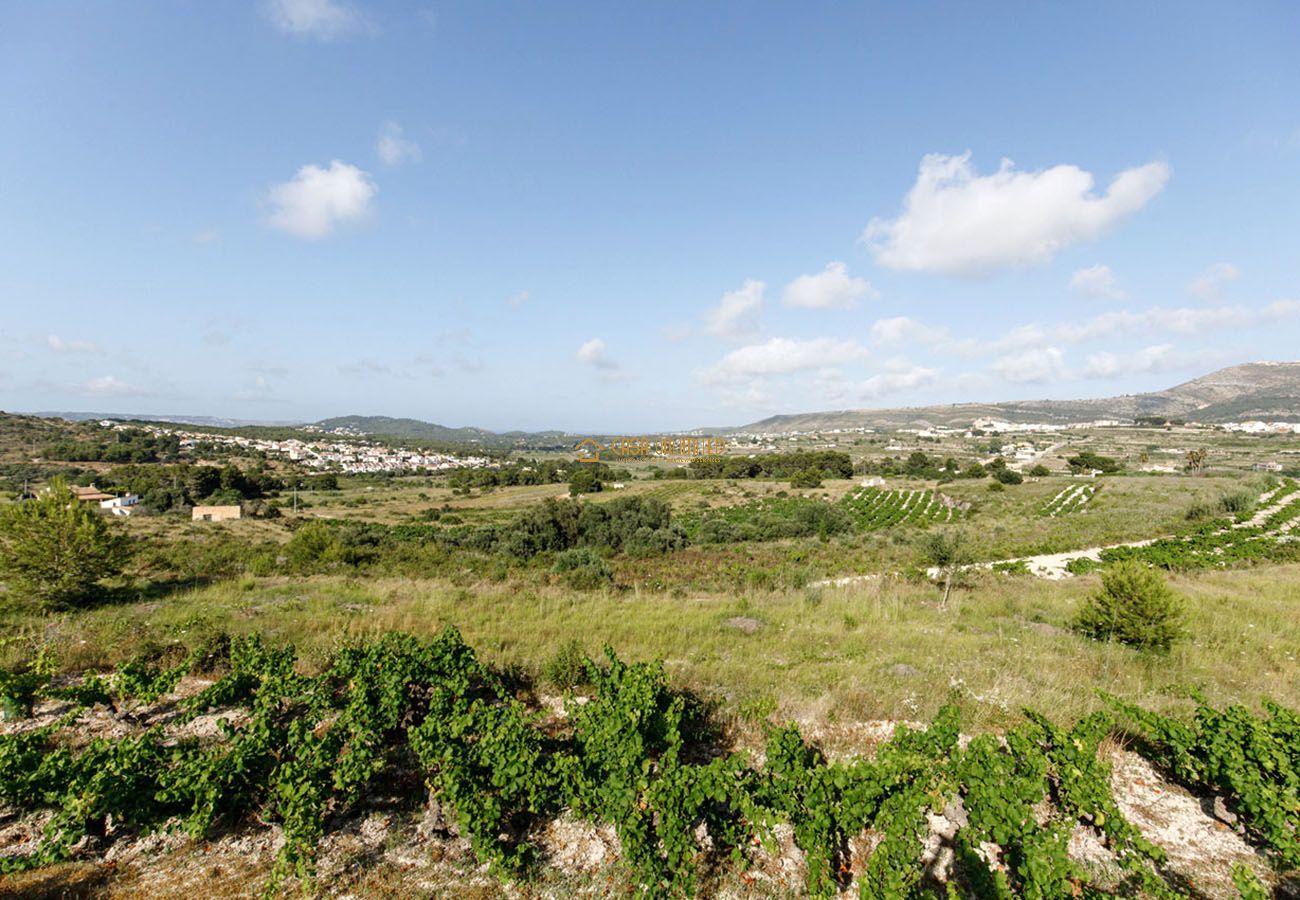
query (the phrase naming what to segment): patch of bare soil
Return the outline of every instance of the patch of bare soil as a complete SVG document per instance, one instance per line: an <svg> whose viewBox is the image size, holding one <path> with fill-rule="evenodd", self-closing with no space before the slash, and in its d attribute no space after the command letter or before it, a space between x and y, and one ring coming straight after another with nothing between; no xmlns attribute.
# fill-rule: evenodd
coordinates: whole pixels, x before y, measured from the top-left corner
<svg viewBox="0 0 1300 900"><path fill-rule="evenodd" d="M1112 790L1123 815L1149 839L1168 854L1170 871L1186 879L1188 887L1207 897L1236 898L1238 893L1231 879L1232 866L1237 863L1245 864L1267 883L1269 879L1268 865L1230 825L1215 816L1216 802L1214 796L1197 798L1180 786L1167 781L1146 759L1131 751L1115 749L1112 754ZM1216 805L1224 812L1222 797Z"/></svg>

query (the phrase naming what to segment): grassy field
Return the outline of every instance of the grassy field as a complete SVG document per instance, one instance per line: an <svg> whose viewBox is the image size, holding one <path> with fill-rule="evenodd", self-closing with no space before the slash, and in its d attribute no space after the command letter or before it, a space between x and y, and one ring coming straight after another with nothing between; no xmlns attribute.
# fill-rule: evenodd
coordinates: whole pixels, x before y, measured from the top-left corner
<svg viewBox="0 0 1300 900"><path fill-rule="evenodd" d="M435 581L317 577L306 579L241 579L152 601L120 604L51 618L6 615L5 630L50 641L68 670L109 667L139 652L181 651L218 632L260 632L275 641L292 642L316 660L354 637L398 630L428 636L453 623L491 660L537 672L570 639L594 655L606 642L628 659L662 658L679 682L719 699L732 716L843 720L928 717L955 690L972 726L999 726L1014 721L1026 705L1068 720L1097 706L1096 689L1106 690L1158 709L1180 708L1188 686L1202 687L1212 702L1255 702L1266 695L1291 706L1300 705L1300 616L1300 565L1174 577L1172 586L1188 600L1190 639L1163 657L1084 640L1067 629L1080 601L1098 585L1095 576L1056 583L994 574L979 575L944 609L939 608L936 588L890 576L851 587L682 596L634 591L576 594L553 586L527 589L491 584L458 587Z"/></svg>

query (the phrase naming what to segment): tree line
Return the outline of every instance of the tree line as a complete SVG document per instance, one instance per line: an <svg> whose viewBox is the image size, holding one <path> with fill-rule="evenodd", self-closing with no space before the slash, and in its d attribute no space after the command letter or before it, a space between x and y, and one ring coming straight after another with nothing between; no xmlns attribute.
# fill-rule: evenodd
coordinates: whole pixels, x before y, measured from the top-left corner
<svg viewBox="0 0 1300 900"><path fill-rule="evenodd" d="M177 461L180 457L180 439L172 434L156 435L140 429L113 430L109 439L82 441L66 440L47 445L42 452L43 457L50 460L122 463L149 463Z"/></svg>

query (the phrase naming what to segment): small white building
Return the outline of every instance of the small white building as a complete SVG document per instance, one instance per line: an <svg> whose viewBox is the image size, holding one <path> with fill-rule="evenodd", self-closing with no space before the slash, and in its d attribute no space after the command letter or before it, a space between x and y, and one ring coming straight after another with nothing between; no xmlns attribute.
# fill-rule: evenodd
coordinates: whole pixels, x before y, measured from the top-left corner
<svg viewBox="0 0 1300 900"><path fill-rule="evenodd" d="M128 516L132 514L139 501L138 495L128 494L123 496L101 501L100 504L101 509L108 510L112 515L119 516Z"/></svg>

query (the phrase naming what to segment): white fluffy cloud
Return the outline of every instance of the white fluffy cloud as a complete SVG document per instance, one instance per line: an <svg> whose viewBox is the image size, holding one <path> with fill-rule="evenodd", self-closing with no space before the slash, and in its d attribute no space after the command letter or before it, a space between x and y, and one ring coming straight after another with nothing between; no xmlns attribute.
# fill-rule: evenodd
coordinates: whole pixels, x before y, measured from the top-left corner
<svg viewBox="0 0 1300 900"><path fill-rule="evenodd" d="M1094 175L1073 165L1059 165L1037 172L1016 171L1011 161L1004 159L996 174L977 175L968 152L959 156L927 155L921 161L917 181L906 196L901 214L895 219L872 219L863 236L881 265L900 270L940 272L960 276L980 276L1000 267L1040 264L1051 260L1059 250L1076 242L1096 239L1147 204L1164 186L1171 172L1167 164L1157 161L1121 172L1110 184L1104 196L1094 193Z"/></svg>
<svg viewBox="0 0 1300 900"><path fill-rule="evenodd" d="M1124 310L1104 313L1082 322L1062 325L1052 330L1052 339L1068 343L1078 343L1119 334L1170 333L1188 335L1214 330L1254 325L1259 319L1261 313L1243 306L1227 306L1204 309L1183 307L1170 309L1155 307L1136 312Z"/></svg>
<svg viewBox="0 0 1300 900"><path fill-rule="evenodd" d="M353 8L336 0L266 0L264 8L267 16L274 26L285 33L328 41L351 34L367 31L370 27L368 20Z"/></svg>
<svg viewBox="0 0 1300 900"><path fill-rule="evenodd" d="M1188 284L1188 291L1195 297L1203 302L1210 303L1218 302L1222 299L1223 291L1226 286L1240 277L1240 271L1237 266L1226 262L1219 262L1208 267Z"/></svg>
<svg viewBox="0 0 1300 900"><path fill-rule="evenodd" d="M947 328L939 326L931 326L907 316L898 316L878 320L870 327L869 334L871 344L881 347L901 346L922 347L950 354L969 356L978 354L981 350L979 342L972 338L955 338Z"/></svg>
<svg viewBox="0 0 1300 900"><path fill-rule="evenodd" d="M231 398L243 402L266 402L272 400L274 395L272 386L269 379L264 375L259 374L254 376L252 382L234 392Z"/></svg>
<svg viewBox="0 0 1300 900"><path fill-rule="evenodd" d="M1260 319L1265 322L1279 321L1300 316L1300 300L1279 300L1265 306L1259 313Z"/></svg>
<svg viewBox="0 0 1300 900"><path fill-rule="evenodd" d="M394 374L391 365L369 358L363 358L353 362L338 366L338 373L349 376L386 376Z"/></svg>
<svg viewBox="0 0 1300 900"><path fill-rule="evenodd" d="M999 356L994 369L1008 373L1011 381L1033 381L1045 379L1023 378L1025 372L1050 371L1053 359L1060 360L1061 348L1101 341L1123 340L1135 336L1151 339L1159 335L1189 336L1224 333L1234 330L1268 327L1300 318L1300 300L1284 299L1256 308L1239 305L1167 308L1153 307L1142 310L1110 310L1079 321L1043 326L1031 323L1013 328L994 338L956 338L943 326L933 326L904 315L877 320L869 330L870 344L879 348L894 347L921 348L947 356L966 357ZM1122 357L1106 351L1091 355L1083 373L1091 377L1109 377L1110 373L1155 372L1157 364L1169 368L1186 368L1190 360L1165 349L1162 343L1137 356Z"/></svg>
<svg viewBox="0 0 1300 900"><path fill-rule="evenodd" d="M56 335L50 334L46 340L47 346L53 351L62 353L71 352L93 353L98 352L99 348L95 342L87 340L71 339L64 339Z"/></svg>
<svg viewBox="0 0 1300 900"><path fill-rule="evenodd" d="M1000 337L980 343L977 351L984 353L1005 353L1043 346L1056 339L1041 327L1035 324L1027 324L1014 327Z"/></svg>
<svg viewBox="0 0 1300 900"><path fill-rule="evenodd" d="M369 174L352 165L334 159L327 169L314 165L302 166L292 180L272 186L268 197L272 210L267 222L274 227L306 239L319 239L332 233L336 226L364 220L370 213L377 189Z"/></svg>
<svg viewBox="0 0 1300 900"><path fill-rule="evenodd" d="M705 330L713 335L730 339L740 339L753 334L757 331L764 300L765 282L747 278L740 289L724 293L719 305L705 314Z"/></svg>
<svg viewBox="0 0 1300 900"><path fill-rule="evenodd" d="M507 304L511 307L517 309L527 304L531 300L530 291L524 290L516 293L507 298Z"/></svg>
<svg viewBox="0 0 1300 900"><path fill-rule="evenodd" d="M79 393L89 396L111 397L116 396L142 396L149 393L143 389L128 383L112 375L106 375L91 379L77 386L75 390Z"/></svg>
<svg viewBox="0 0 1300 900"><path fill-rule="evenodd" d="M996 360L991 367L993 372L1006 381L1018 384L1033 384L1059 380L1065 376L1064 353L1059 347L1043 347L1009 354Z"/></svg>
<svg viewBox="0 0 1300 900"><path fill-rule="evenodd" d="M635 376L623 370L616 361L609 356L605 343L601 338L592 338L581 345L575 355L577 360L596 369L599 374L599 380L605 383L615 383L633 380Z"/></svg>
<svg viewBox="0 0 1300 900"><path fill-rule="evenodd" d="M1162 344L1148 347L1131 354L1119 354L1109 351L1104 351L1089 355L1086 360L1083 376L1090 378L1112 378L1130 374L1161 372L1187 364L1196 358L1176 352L1171 344Z"/></svg>
<svg viewBox="0 0 1300 900"><path fill-rule="evenodd" d="M1054 344L1072 345L1115 336L1167 334L1192 335L1266 325L1300 316L1300 301L1280 300L1260 308L1252 308L1241 305L1219 306L1205 308L1189 307L1170 308L1154 307L1139 311L1123 310L1108 311L1078 322L1066 323L1047 328L1031 324L1015 328L1000 338L981 344L983 351L996 352Z"/></svg>
<svg viewBox="0 0 1300 900"><path fill-rule="evenodd" d="M396 166L406 162L418 162L423 157L419 144L405 137L401 125L392 121L387 121L382 124L376 145L376 152L379 158L385 165Z"/></svg>
<svg viewBox="0 0 1300 900"><path fill-rule="evenodd" d="M575 358L584 363L599 369L610 370L617 368L616 363L608 357L605 342L599 338L592 338L580 346Z"/></svg>
<svg viewBox="0 0 1300 900"><path fill-rule="evenodd" d="M872 344L889 346L910 342L930 345L941 340L946 333L944 329L930 326L908 316L898 316L877 320L871 327L869 333Z"/></svg>
<svg viewBox="0 0 1300 900"><path fill-rule="evenodd" d="M818 338L803 340L774 337L763 343L742 347L730 352L717 363L702 373L705 381L721 382L774 375L784 375L803 371L824 370L840 364L866 359L867 351L857 342L827 338Z"/></svg>
<svg viewBox="0 0 1300 900"><path fill-rule="evenodd" d="M874 299L880 295L867 280L849 276L846 265L842 262L834 261L827 264L822 273L802 275L790 282L783 291L782 301L786 306L815 309L846 309L854 307L861 298Z"/></svg>
<svg viewBox="0 0 1300 900"><path fill-rule="evenodd" d="M1107 265L1098 264L1077 270L1073 273L1069 285L1071 289L1097 299L1123 299L1125 295L1111 269Z"/></svg>
<svg viewBox="0 0 1300 900"><path fill-rule="evenodd" d="M892 361L886 364L885 370L868 378L858 386L858 392L862 399L873 400L887 395L930 386L936 382L939 376L939 370L917 365L912 365L903 361Z"/></svg>

